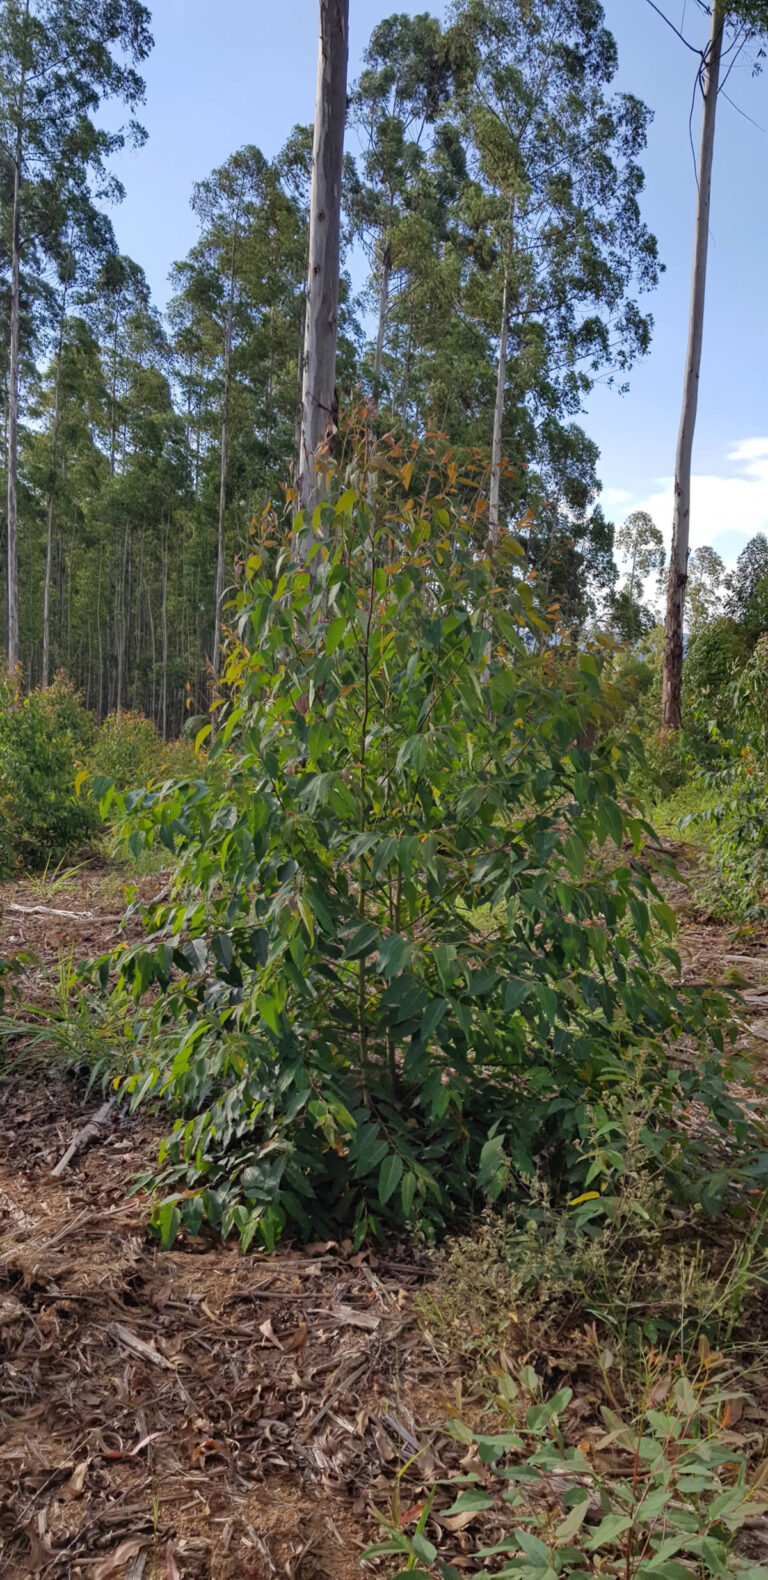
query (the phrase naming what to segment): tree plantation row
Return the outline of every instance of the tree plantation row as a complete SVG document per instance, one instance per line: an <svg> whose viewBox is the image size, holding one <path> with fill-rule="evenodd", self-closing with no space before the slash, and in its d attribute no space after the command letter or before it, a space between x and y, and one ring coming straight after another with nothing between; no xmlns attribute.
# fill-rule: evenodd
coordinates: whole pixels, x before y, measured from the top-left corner
<svg viewBox="0 0 768 1580"><path fill-rule="evenodd" d="M0 18L3 302L2 347L6 401L8 603L2 637L11 664L20 660L26 686L44 684L63 667L99 715L127 706L144 709L165 733L179 731L187 701L202 710L220 662L220 612L270 499L290 515L303 346L312 129L299 125L273 160L246 146L201 181L191 196L200 238L175 267L167 315L154 307L139 263L118 253L105 202L117 196L109 156L126 141L140 142L141 64L150 49L149 14L137 0L83 5L44 0L25 6L8 1ZM576 419L596 376L622 379L650 342L651 321L642 299L658 278L657 247L640 214L642 152L650 113L636 98L615 92L616 48L594 3L554 0L533 9L514 0L459 0L442 28L430 15L390 17L373 31L358 80L350 85L342 202L342 277L336 386L340 408L365 398L379 433L395 427L405 440L439 432L459 468L472 459L491 476L491 536L520 521L530 569L569 623L583 623L615 581L611 530L598 505L597 452ZM126 109L123 129L105 133L100 108L111 99Z"/></svg>

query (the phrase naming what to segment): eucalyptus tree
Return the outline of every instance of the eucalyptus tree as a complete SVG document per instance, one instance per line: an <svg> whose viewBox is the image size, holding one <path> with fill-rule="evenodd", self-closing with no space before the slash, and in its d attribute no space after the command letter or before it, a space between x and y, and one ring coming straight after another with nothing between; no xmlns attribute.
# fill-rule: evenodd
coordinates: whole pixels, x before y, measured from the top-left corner
<svg viewBox="0 0 768 1580"><path fill-rule="evenodd" d="M725 76L746 45L763 40L768 32L768 0L713 0L710 6L699 0L699 8L710 16L709 37L699 51L672 22L673 29L698 56L696 81L702 97L701 139L697 173L697 199L689 324L680 425L676 450L671 554L668 579L662 693L662 727L670 732L679 728L682 720L683 621L689 565L692 454L696 422L703 343L710 221L711 193L718 99L724 81L723 63L729 63Z"/></svg>
<svg viewBox="0 0 768 1580"><path fill-rule="evenodd" d="M489 537L497 542L501 524L502 458L511 441L513 466L522 464L529 441L529 418L540 429L543 420L572 419L597 378L623 375L648 348L653 320L638 305L637 295L656 285L659 269L656 241L643 222L638 201L645 181L638 161L646 142L650 112L634 95L613 91L618 52L597 0L454 0L447 37L459 123L469 148L472 183L462 200L466 261L457 274L455 310L473 325L484 357L495 347L497 371L492 427L492 462Z"/></svg>
<svg viewBox="0 0 768 1580"><path fill-rule="evenodd" d="M656 617L644 601L645 583L655 574L660 583L666 566L666 557L663 535L647 511L637 510L629 514L616 533L615 545L625 564L626 572L624 583L613 595L610 602L612 625L623 641L634 642L656 624Z"/></svg>
<svg viewBox="0 0 768 1580"><path fill-rule="evenodd" d="M638 590L638 584L644 584L648 577L654 574L661 577L666 561L663 536L650 514L644 510L636 510L626 518L616 535L615 543L628 565L627 580L627 590L630 603L634 600Z"/></svg>
<svg viewBox="0 0 768 1580"><path fill-rule="evenodd" d="M50 625L55 515L60 476L67 466L66 448L60 443L61 388L65 341L68 331L68 316L72 304L83 300L103 263L115 255L115 240L110 220L92 204L89 191L85 188L78 194L67 192L61 222L64 244L50 293L55 327L54 351L52 364L54 396L49 433L50 459L46 506L46 547L43 583L41 685L47 687L50 677Z"/></svg>
<svg viewBox="0 0 768 1580"><path fill-rule="evenodd" d="M221 612L225 578L227 520L234 491L245 498L268 478L273 487L282 462L287 467L293 444L306 255L306 219L297 200L283 189L280 167L267 161L257 147L243 147L195 188L192 205L200 225L200 238L174 270L175 293L170 310L175 347L181 360L181 378L189 431L194 433L198 502L207 515L211 466L215 462L216 563L213 607L212 670L218 676L221 656Z"/></svg>
<svg viewBox="0 0 768 1580"><path fill-rule="evenodd" d="M119 185L107 175L108 157L129 139L140 140L144 135L131 114L143 96L143 82L136 68L150 51L149 12L140 0L6 0L0 12L0 149L10 198L5 219L8 292L7 347L8 388L7 467L8 661L13 668L18 660L18 522L17 499L21 335L24 303L29 284L59 252L61 231L38 224L49 194L66 206L67 194L92 186L97 196L119 196ZM103 103L115 99L127 105L131 117L126 127L108 130L100 113Z"/></svg>
<svg viewBox="0 0 768 1580"><path fill-rule="evenodd" d="M350 117L362 146L362 177L353 195L353 214L358 234L362 234L372 263L377 325L372 369L375 393L379 396L392 281L401 270L407 280L413 215L418 215L424 195L420 179L426 163L430 134L441 106L450 91L450 72L441 29L436 19L426 13L413 16L401 13L387 18L375 27L363 58L363 70L351 93Z"/></svg>
<svg viewBox="0 0 768 1580"><path fill-rule="evenodd" d="M108 393L100 350L92 329L75 307L63 317L52 358L32 384L28 399L30 422L22 428L20 451L20 492L27 529L20 545L20 579L32 594L21 598L20 650L28 683L47 685L55 669L64 668L79 682L85 680L80 651L87 650L93 663L94 703L98 671L98 642L93 627L94 603L79 596L81 582L89 577L90 560L103 547L102 508L109 477L107 457L100 441ZM38 595L43 582L42 605Z"/></svg>
<svg viewBox="0 0 768 1580"><path fill-rule="evenodd" d="M710 624L723 613L730 582L723 559L711 546L706 545L698 548L690 555L686 593L688 629L692 635L704 626Z"/></svg>

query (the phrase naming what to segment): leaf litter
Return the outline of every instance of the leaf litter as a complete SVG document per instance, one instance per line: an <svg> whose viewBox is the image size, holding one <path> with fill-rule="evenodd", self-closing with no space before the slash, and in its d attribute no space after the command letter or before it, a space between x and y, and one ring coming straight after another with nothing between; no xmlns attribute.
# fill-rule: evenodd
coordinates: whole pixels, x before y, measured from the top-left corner
<svg viewBox="0 0 768 1580"><path fill-rule="evenodd" d="M126 1195L135 1176L154 1161L161 1131L147 1118L129 1119L117 1106L105 1115L100 1093L84 1099L85 1079L31 1059L27 1067L13 1044L7 1056L14 1069L0 1085L0 1541L3 1580L26 1580L33 1575L70 1580L256 1580L277 1575L303 1580L360 1575L359 1552L372 1535L371 1501L386 1495L392 1463L379 1452L383 1436L396 1468L412 1451L386 1423L390 1415L416 1446L426 1442L422 1398L425 1377L432 1376L437 1426L443 1422L441 1362L418 1326L411 1299L425 1272L409 1255L392 1267L333 1243L243 1258L235 1245L181 1236L172 1252L163 1251L147 1234L146 1202ZM19 940L19 917L6 906L0 954L23 945L33 951L22 995L43 1004L45 975L61 948L60 919L36 915ZM51 1174L70 1144L101 1109L101 1119L58 1179ZM90 876L86 908L99 906L99 878ZM106 891L101 903L111 930L115 895ZM97 926L89 917L89 944L98 947ZM418 1393L419 1426L411 1403Z"/></svg>
<svg viewBox="0 0 768 1580"><path fill-rule="evenodd" d="M416 1318L413 1297L430 1271L428 1262L404 1248L378 1260L333 1243L242 1258L236 1246L182 1236L168 1252L147 1237L145 1202L125 1196L135 1176L152 1163L163 1127L104 1106L97 1093L85 1102L83 1080L21 1060L13 1049L13 1076L0 1084L0 1534L4 1580L41 1575L59 1580L266 1580L277 1575L303 1580L361 1576L359 1553L380 1531L371 1512L397 1509L403 1529L421 1517L426 1487L445 1481L444 1511L453 1503L449 1480L464 1470L481 1479L485 1468L444 1436L445 1419L454 1413L458 1364L446 1359ZM66 943L58 916L24 915L6 911L0 932L0 954L24 947L28 953L26 997L45 1005L47 973ZM560 1346L549 1331L541 1354L526 1353L555 1386L566 1376L577 1389L571 1410L573 1439L598 1432L599 1400L573 1333ZM684 931L684 977L727 983L736 954L728 931L689 916ZM430 1527L443 1555L465 1572L480 1538L499 1537L480 1508L452 1514L433 1508ZM743 1048L751 1047L768 999L768 936L753 935L738 954L744 1020ZM87 877L88 953L112 942L114 889L95 873ZM86 1135L59 1179L51 1174L74 1139ZM99 937L98 906L110 939Z"/></svg>

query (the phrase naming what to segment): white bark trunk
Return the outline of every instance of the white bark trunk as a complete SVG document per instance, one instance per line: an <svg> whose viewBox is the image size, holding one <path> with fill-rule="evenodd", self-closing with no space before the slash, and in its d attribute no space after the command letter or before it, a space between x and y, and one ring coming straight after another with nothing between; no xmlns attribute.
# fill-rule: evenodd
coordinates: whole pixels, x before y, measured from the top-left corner
<svg viewBox="0 0 768 1580"><path fill-rule="evenodd" d="M63 352L64 326L66 320L67 294L65 290L59 329L51 454L51 475L46 520L46 551L43 598L42 665L41 685L44 689L49 683L50 653L50 601L53 559L53 530L55 510L56 470L58 459L58 439L60 418L61 364Z"/></svg>
<svg viewBox="0 0 768 1580"><path fill-rule="evenodd" d="M500 533L499 512L500 488L500 473L502 453L502 434L506 377L509 318L509 276L505 269L502 304L502 317L500 333L496 397L495 401L489 500L489 542L493 548L497 545Z"/></svg>
<svg viewBox="0 0 768 1580"><path fill-rule="evenodd" d="M704 65L702 126L698 178L698 195L688 343L681 418L676 455L672 539L667 598L662 701L662 726L666 731L680 728L683 655L683 616L688 570L692 452L697 411L703 336L714 142L724 25L724 15L719 0L713 5L711 35Z"/></svg>
<svg viewBox="0 0 768 1580"><path fill-rule="evenodd" d="M322 480L317 467L334 434L336 409L335 386L340 258L340 221L348 55L349 0L320 0L320 26L314 131L306 321L304 345L298 483L299 501L309 520L322 495Z"/></svg>
<svg viewBox="0 0 768 1580"><path fill-rule="evenodd" d="M224 532L226 508L228 429L231 365L232 316L230 304L227 323L224 354L223 383L221 416L220 457L220 482L217 539L217 557L215 591L215 620L212 667L214 676L218 679L221 665L221 606L224 589Z"/></svg>
<svg viewBox="0 0 768 1580"><path fill-rule="evenodd" d="M389 287L391 271L392 257L390 245L386 242L382 258L379 300L377 338L373 372L375 384L375 393L378 398L379 384L382 368L385 334L389 297Z"/></svg>
<svg viewBox="0 0 768 1580"><path fill-rule="evenodd" d="M7 565L8 587L8 664L11 671L15 670L19 661L18 570L18 513L17 508L20 296L20 196L23 149L22 127L24 83L22 78L21 101L14 164L11 235L11 276L7 456Z"/></svg>

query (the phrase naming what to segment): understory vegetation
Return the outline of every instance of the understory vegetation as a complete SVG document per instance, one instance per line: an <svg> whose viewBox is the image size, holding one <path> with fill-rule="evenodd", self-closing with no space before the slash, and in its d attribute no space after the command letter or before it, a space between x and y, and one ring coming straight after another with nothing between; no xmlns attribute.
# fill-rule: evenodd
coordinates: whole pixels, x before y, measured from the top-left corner
<svg viewBox="0 0 768 1580"><path fill-rule="evenodd" d="M373 452L365 424L345 438L345 458L313 523L289 535L266 513L230 610L232 631L214 720L192 720L185 740L167 744L142 716L122 713L97 726L65 679L22 699L9 684L0 730L6 871L40 870L50 899L63 863L93 858L119 864L136 910L132 873L162 872L138 939L60 975L56 1010L27 1020L30 1047L53 1047L131 1111L149 1110L167 1125L156 1169L136 1182L151 1193L153 1230L162 1242L213 1235L270 1253L280 1241L344 1241L350 1252L403 1235L432 1249L436 1274L419 1301L419 1322L460 1383L445 1423L446 1453L462 1452L446 1484L426 1478L415 1521L403 1515L400 1475L365 1563L386 1574L463 1575L444 1555L445 1534L477 1529L471 1574L529 1580L603 1573L663 1580L736 1574L764 1580L749 1536L764 1507L757 1437L731 1430L762 1381L767 1156L754 1060L733 971L710 983L682 970L674 902L684 863L688 914L728 919L734 938L749 939L764 913L766 638L719 617L702 624L688 647L686 731L672 740L658 737L659 643L654 631L633 645L599 633L575 639L535 595L520 542L506 541L503 580L483 552L484 493L431 452L429 497L414 486L425 459L391 439ZM603 1437L579 1435L586 1404L602 1413ZM15 1013L5 1015L2 1037L13 1047Z"/></svg>
<svg viewBox="0 0 768 1580"><path fill-rule="evenodd" d="M59 1160L60 1114L45 1087L46 1139L31 1168L13 1127L17 1174L65 1193L68 1171L114 1121L112 1173L99 1198L105 1248L134 1214L119 1289L68 1286L57 1254L43 1287L21 1207L0 1283L0 1324L21 1358L7 1393L48 1426L37 1368L62 1340L71 1361L44 1453L23 1442L13 1516L0 1497L0 1525L36 1572L180 1576L171 1539L161 1557L158 1457L172 1443L174 1479L216 1460L239 1511L218 1517L225 1576L299 1574L316 1538L275 1562L245 1515L246 1493L274 1473L293 1499L296 1466L314 1491L351 1486L372 1439L380 1456L361 1496L381 1538L353 1555L378 1580L768 1580L768 1162L764 1086L768 991L768 539L753 537L730 570L711 546L688 553L689 481L676 475L673 550L645 508L615 526L602 513L597 447L577 422L595 385L623 378L649 347L659 251L640 210L650 109L615 86L619 56L597 0L452 0L442 17L394 15L375 27L348 90L347 0L321 0L317 124L295 127L273 160L247 143L193 188L198 239L172 272L173 295L161 317L140 266L120 253L103 203L120 195L111 155L145 137L135 117L152 37L142 0L32 0L0 10L0 305L7 428L0 718L0 1083L51 1072L89 1116ZM89 1418L72 1464L61 1469L81 1359L98 1327L136 1443ZM147 1452L152 1535L65 1525L99 1459L108 1517L136 1511L108 1472ZM762 60L768 0L715 0L712 43L695 52L708 125L723 45ZM184 1251L283 1272L211 1309L194 1279L169 1294ZM408 1326L436 1363L426 1431L394 1411ZM178 1375L213 1333L242 1413L220 1392L205 1417ZM714 120L702 142L695 296L703 290ZM327 1306L288 1286L334 1264ZM698 386L704 296L693 311L688 405ZM356 1454L334 1459L317 1430L332 1419ZM249 1441L248 1481L231 1449L238 1421ZM260 1563L238 1569L237 1520ZM139 1387L135 1366L150 1365L164 1384ZM177 1414L152 1414L167 1382ZM670 570L666 627L656 596ZM344 1350L331 1376L320 1349ZM376 1401L349 1398L360 1377ZM221 1314L246 1299L249 1321Z"/></svg>

